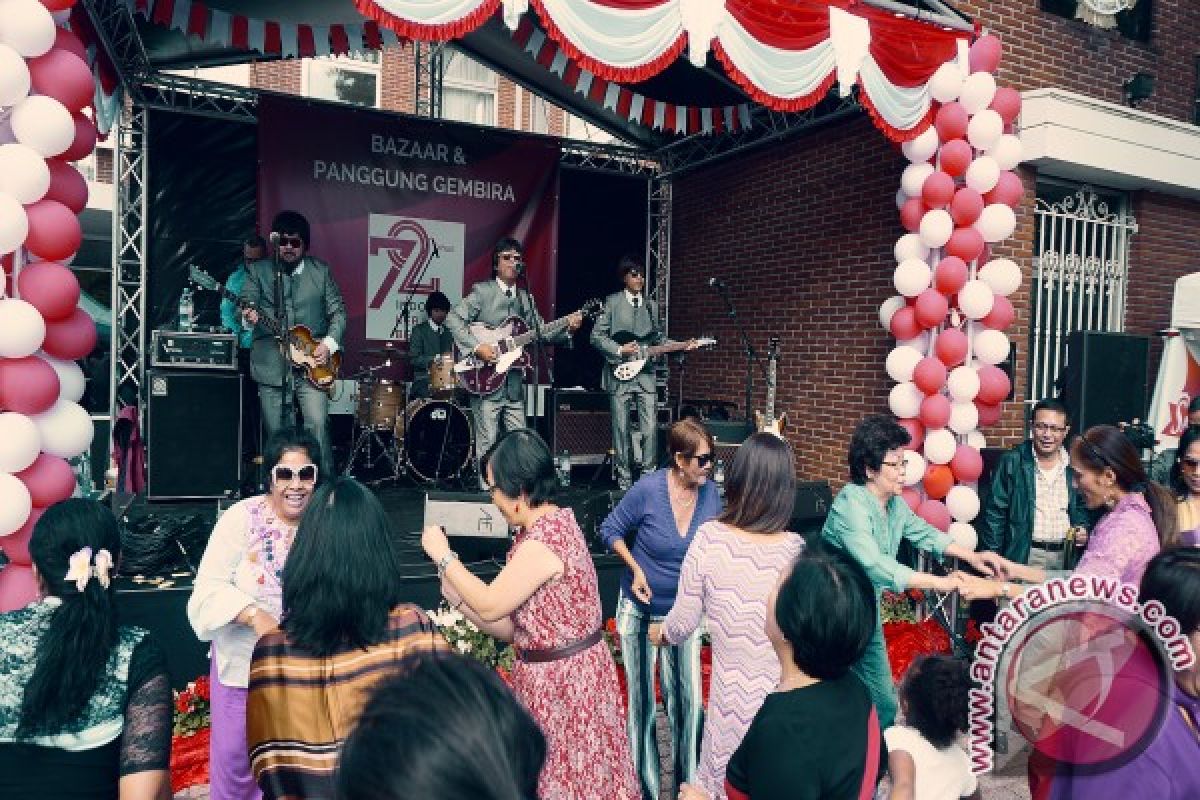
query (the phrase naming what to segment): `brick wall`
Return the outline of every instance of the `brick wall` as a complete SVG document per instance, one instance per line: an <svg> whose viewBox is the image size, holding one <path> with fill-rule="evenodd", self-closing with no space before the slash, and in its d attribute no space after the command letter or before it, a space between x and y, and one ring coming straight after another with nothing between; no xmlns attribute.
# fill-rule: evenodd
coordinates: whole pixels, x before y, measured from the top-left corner
<svg viewBox="0 0 1200 800"><path fill-rule="evenodd" d="M302 94L302 62L295 60L284 60L268 62L251 62L250 67L250 85L255 88L298 95Z"/></svg>
<svg viewBox="0 0 1200 800"><path fill-rule="evenodd" d="M381 107L386 110L410 113L415 113L414 55L412 46L392 47L385 49L381 62Z"/></svg>

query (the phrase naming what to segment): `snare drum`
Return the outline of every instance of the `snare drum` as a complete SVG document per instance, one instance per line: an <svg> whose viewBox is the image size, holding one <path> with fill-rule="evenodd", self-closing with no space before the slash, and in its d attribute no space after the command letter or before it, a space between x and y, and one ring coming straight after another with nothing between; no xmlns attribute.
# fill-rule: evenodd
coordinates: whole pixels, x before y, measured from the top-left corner
<svg viewBox="0 0 1200 800"><path fill-rule="evenodd" d="M395 429L400 409L403 404L405 394L403 385L391 380L379 380L360 383L358 403L356 413L356 423L362 427L384 431L389 431Z"/></svg>
<svg viewBox="0 0 1200 800"><path fill-rule="evenodd" d="M452 355L439 355L432 360L429 370L430 392L433 397L444 399L451 397L457 389L457 382L453 373L454 359Z"/></svg>
<svg viewBox="0 0 1200 800"><path fill-rule="evenodd" d="M426 482L438 483L458 476L469 463L473 453L473 431L469 417L461 408L447 401L421 398L410 402L405 410L405 418L396 427L396 438L403 443L406 463L415 477Z"/></svg>

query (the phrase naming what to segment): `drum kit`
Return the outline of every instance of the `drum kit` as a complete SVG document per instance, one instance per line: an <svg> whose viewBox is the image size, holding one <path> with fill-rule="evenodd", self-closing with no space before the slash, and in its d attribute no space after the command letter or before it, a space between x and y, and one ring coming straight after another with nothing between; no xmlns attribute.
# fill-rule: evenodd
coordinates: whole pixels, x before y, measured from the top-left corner
<svg viewBox="0 0 1200 800"><path fill-rule="evenodd" d="M362 355L379 360L379 365L366 367L353 377L358 381L354 419L355 441L345 472L350 475L358 464L368 471L382 463L391 468L386 479L399 479L406 474L419 483L441 485L459 481L465 473L474 469L474 432L465 394L458 387L452 370L453 357L439 354L430 364L429 397L410 397L406 384L379 374L402 362L402 352L390 343L383 347L359 351Z"/></svg>

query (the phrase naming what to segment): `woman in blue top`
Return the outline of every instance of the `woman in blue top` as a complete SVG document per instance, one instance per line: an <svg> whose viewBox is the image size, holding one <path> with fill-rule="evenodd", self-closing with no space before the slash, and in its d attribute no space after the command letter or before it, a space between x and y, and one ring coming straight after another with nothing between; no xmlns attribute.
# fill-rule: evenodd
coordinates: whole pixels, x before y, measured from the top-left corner
<svg viewBox="0 0 1200 800"><path fill-rule="evenodd" d="M624 496L600 527L602 541L626 563L617 604L616 621L627 680L628 704L627 727L634 764L644 800L658 800L660 781L660 764L655 722L654 672L659 649L663 650L660 668L661 688L672 733L675 787L694 778L703 711L700 668L700 636L698 632L676 646L653 647L647 636L650 624L661 622L674 604L682 562L699 526L721 513L721 501L716 486L708 480L714 456L713 438L701 424L688 418L673 424L667 435L669 465L643 476Z"/></svg>

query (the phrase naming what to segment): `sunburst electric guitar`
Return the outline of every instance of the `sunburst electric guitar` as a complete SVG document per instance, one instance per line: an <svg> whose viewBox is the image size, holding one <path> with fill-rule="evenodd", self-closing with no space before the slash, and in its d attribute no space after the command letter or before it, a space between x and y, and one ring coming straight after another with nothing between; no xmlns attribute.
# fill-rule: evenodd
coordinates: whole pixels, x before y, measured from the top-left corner
<svg viewBox="0 0 1200 800"><path fill-rule="evenodd" d="M783 430L786 424L786 413L776 414L776 371L779 352L779 337L772 337L769 341L768 349L767 392L765 409L761 412L755 411L756 425L757 431L769 433L783 439Z"/></svg>

